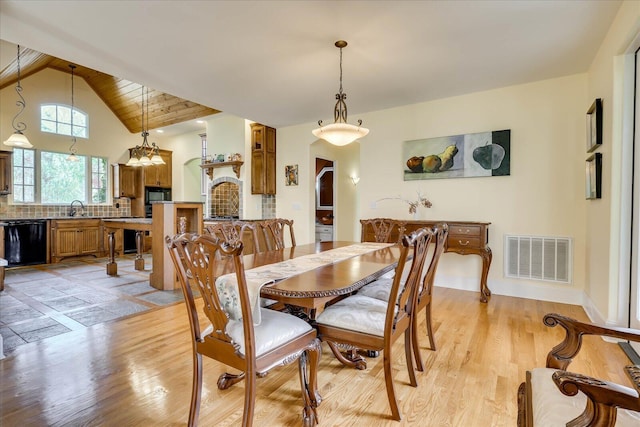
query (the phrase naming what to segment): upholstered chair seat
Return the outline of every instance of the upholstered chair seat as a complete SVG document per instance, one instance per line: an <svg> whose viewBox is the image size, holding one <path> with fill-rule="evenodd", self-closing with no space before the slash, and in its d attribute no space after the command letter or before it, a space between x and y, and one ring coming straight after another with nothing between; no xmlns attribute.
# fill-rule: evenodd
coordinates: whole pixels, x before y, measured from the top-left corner
<svg viewBox="0 0 640 427"><path fill-rule="evenodd" d="M340 301L324 310L317 318L317 322L335 327L348 329L382 337L384 333L385 320L387 308L387 301L356 294Z"/></svg>
<svg viewBox="0 0 640 427"><path fill-rule="evenodd" d="M256 358L271 351L299 336L303 335L313 329L310 324L299 318L282 312L261 308L261 323L254 327L256 354ZM239 353L245 355L245 343L243 327L243 322L230 320L227 326L226 332L238 346Z"/></svg>
<svg viewBox="0 0 640 427"><path fill-rule="evenodd" d="M554 313L549 313L543 317L544 324L550 327L559 326L564 329L565 335L563 341L553 347L546 356L546 367L527 370L525 381L518 387L518 427L617 427L640 426L640 365L627 365L623 369L634 388L631 388L605 380L568 371L569 365L581 350L584 336L599 336L631 341L640 342L640 331L628 328L610 327L603 327L593 323L584 322Z"/></svg>
<svg viewBox="0 0 640 427"><path fill-rule="evenodd" d="M587 403L587 396L580 391L574 396L567 396L560 391L552 379L553 373L559 370L548 368L536 368L529 371L531 375L530 379L532 394L533 426L554 427L564 427L570 421L581 415ZM623 427L640 426L640 413L624 409L618 407L615 427ZM637 392L633 389L616 384L615 386L632 395L638 396Z"/></svg>

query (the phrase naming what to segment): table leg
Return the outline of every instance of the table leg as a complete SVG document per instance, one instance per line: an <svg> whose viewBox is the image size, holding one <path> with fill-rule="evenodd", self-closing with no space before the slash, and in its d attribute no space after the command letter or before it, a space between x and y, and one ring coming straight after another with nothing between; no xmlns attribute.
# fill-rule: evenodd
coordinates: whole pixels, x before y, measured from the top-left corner
<svg viewBox="0 0 640 427"><path fill-rule="evenodd" d="M357 348L341 344L342 346L349 347L348 351L346 355L342 353L337 343L329 341L327 343L336 358L342 363L346 366L354 367L359 370L365 370L367 365L365 359L356 352Z"/></svg>
<svg viewBox="0 0 640 427"><path fill-rule="evenodd" d="M492 253L491 249L487 247L484 251L480 253L483 262L482 269L482 273L480 285L481 285L481 293L480 298L481 302L486 303L491 296L491 292L487 285L488 274L492 259Z"/></svg>
<svg viewBox="0 0 640 427"><path fill-rule="evenodd" d="M117 265L115 261L115 231L108 231L108 235L109 257L109 261L106 266L106 271L107 275L112 276L117 275Z"/></svg>
<svg viewBox="0 0 640 427"><path fill-rule="evenodd" d="M142 246L143 241L144 231L137 230L135 238L136 238L136 254L135 258L134 265L135 270L144 270L144 260L142 256Z"/></svg>

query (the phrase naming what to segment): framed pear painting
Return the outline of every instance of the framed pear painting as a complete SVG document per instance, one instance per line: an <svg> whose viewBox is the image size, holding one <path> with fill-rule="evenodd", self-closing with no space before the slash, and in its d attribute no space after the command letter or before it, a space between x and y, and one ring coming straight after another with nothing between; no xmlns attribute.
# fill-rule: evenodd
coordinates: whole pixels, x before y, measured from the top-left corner
<svg viewBox="0 0 640 427"><path fill-rule="evenodd" d="M500 176L510 175L510 130L494 131L407 141L403 142L403 172L405 181L450 178Z"/></svg>

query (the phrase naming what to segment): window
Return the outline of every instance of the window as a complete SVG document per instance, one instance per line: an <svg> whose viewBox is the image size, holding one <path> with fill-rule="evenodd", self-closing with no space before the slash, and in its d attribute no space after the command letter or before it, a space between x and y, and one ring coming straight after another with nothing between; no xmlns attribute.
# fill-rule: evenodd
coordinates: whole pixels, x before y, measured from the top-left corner
<svg viewBox="0 0 640 427"><path fill-rule="evenodd" d="M41 105L41 131L45 132L71 136L73 131L73 136L83 138L88 138L88 115L77 108L73 108L73 130L71 124L71 107L66 105L49 104Z"/></svg>
<svg viewBox="0 0 640 427"><path fill-rule="evenodd" d="M13 153L13 198L15 203L31 203L35 202L35 150L14 148Z"/></svg>
<svg viewBox="0 0 640 427"><path fill-rule="evenodd" d="M74 199L89 204L107 203L107 158L77 155L79 162L71 162L67 161L68 153L64 153L14 148L14 203L21 203L64 204L71 203ZM39 182L38 195L35 188L35 182ZM35 177L39 174L39 180Z"/></svg>

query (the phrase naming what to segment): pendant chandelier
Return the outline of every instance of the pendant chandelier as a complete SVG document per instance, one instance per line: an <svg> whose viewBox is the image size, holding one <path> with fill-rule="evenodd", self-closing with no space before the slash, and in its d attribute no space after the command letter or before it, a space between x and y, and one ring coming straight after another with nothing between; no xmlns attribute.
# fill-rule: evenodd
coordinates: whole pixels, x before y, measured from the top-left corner
<svg viewBox="0 0 640 427"><path fill-rule="evenodd" d="M16 105L19 107L19 111L13 119L12 125L14 132L8 139L4 141L4 145L22 148L32 148L33 146L23 132L25 131L27 126L24 122L16 122L18 116L22 113L26 106L25 100L21 93L22 91L22 87L20 81L20 47L18 44L17 49L17 82L15 90L20 99L16 101Z"/></svg>
<svg viewBox="0 0 640 427"><path fill-rule="evenodd" d="M142 85L142 94L141 98L142 102L142 112L141 116L142 126L141 125L142 131L143 143L132 149L130 153L130 158L126 165L135 167L139 166L160 165L165 164L165 162L159 154L159 146L154 142L149 145L147 138L149 134L148 129L148 87L146 90L146 129L145 126L145 87Z"/></svg>
<svg viewBox="0 0 640 427"><path fill-rule="evenodd" d="M313 135L328 142L337 146L343 146L365 136L369 133L369 129L361 127L362 120L358 120L358 126L352 125L347 123L347 118L346 93L343 92L342 81L342 49L347 46L347 42L343 40L335 41L335 46L340 49L340 82L339 91L336 95L337 101L334 110L334 123L328 125L322 126L322 120L318 121L319 128L312 130Z"/></svg>
<svg viewBox="0 0 640 427"><path fill-rule="evenodd" d="M74 132L74 127L73 120L75 111L74 108L74 71L77 66L70 64L69 66L71 70L71 120L70 118L71 127L70 131L72 139L72 143L69 149L70 153L66 160L74 162L78 162L79 158L75 155L77 151L75 147L77 141Z"/></svg>

